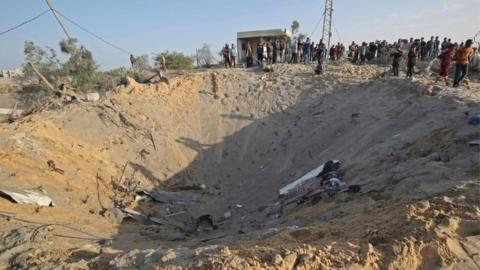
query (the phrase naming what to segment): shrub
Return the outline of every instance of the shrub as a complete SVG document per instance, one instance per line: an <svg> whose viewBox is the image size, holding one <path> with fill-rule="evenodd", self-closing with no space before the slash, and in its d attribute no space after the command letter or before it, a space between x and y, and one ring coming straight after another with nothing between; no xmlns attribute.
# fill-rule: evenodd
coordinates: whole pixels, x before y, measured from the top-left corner
<svg viewBox="0 0 480 270"><path fill-rule="evenodd" d="M172 52L167 51L156 55L154 59L157 66L161 64L162 60L162 56L166 58L165 59L167 69L190 69L192 68L193 60L189 57L183 54L184 53Z"/></svg>

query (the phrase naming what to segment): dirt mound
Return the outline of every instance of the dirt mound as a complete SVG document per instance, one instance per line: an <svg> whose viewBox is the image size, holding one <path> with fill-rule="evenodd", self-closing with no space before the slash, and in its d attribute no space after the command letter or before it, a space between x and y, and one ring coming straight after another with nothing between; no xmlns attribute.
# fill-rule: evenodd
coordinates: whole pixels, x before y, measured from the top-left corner
<svg viewBox="0 0 480 270"><path fill-rule="evenodd" d="M355 66L344 64L328 65L324 76L314 76L310 66L275 65L273 72L265 73L246 70L224 70L193 72L172 78L169 84L139 84L133 81L116 89L103 102L72 104L60 109L44 111L11 125L0 125L0 188L33 189L51 197L56 207L15 204L0 197L2 264L24 268L52 268L58 266L99 269L128 267L146 269L164 268L177 269L317 269L321 267L359 269L382 269L455 267L459 269L473 269L480 264L478 257L480 211L478 207L479 148L468 144L478 138L478 128L467 124L469 116L478 110L478 82L473 82L473 88L455 91L435 84L433 97L416 95L418 85L430 84L430 78L423 77L410 81L384 76L385 68L370 66ZM274 211L279 189L330 159L342 160L345 182L362 186L362 191L355 194L340 194L313 204L286 207L281 215ZM47 164L51 159L62 173Z"/></svg>

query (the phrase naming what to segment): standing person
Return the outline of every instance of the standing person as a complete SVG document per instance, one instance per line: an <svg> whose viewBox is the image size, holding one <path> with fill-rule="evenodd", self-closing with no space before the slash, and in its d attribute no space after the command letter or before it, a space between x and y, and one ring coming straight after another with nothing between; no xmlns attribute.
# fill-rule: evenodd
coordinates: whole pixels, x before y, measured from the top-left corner
<svg viewBox="0 0 480 270"><path fill-rule="evenodd" d="M427 42L426 47L426 55L427 59L429 59L433 56L434 44L434 36L431 36L431 39Z"/></svg>
<svg viewBox="0 0 480 270"><path fill-rule="evenodd" d="M285 63L286 55L286 43L284 39L283 38L280 42L280 62Z"/></svg>
<svg viewBox="0 0 480 270"><path fill-rule="evenodd" d="M303 40L302 42L299 38L298 43L298 61L299 63L303 62L304 51L303 50Z"/></svg>
<svg viewBox="0 0 480 270"><path fill-rule="evenodd" d="M230 59L231 63L235 69L236 66L236 63L237 51L234 44L231 44L230 55Z"/></svg>
<svg viewBox="0 0 480 270"><path fill-rule="evenodd" d="M310 38L307 38L305 43L304 44L304 49L303 47L304 55L304 63L306 64L310 64L311 46L310 42Z"/></svg>
<svg viewBox="0 0 480 270"><path fill-rule="evenodd" d="M324 58L325 46L321 40L318 46L317 55L317 62L318 64L316 68L315 67L315 72L316 74L320 74L323 73L323 64Z"/></svg>
<svg viewBox="0 0 480 270"><path fill-rule="evenodd" d="M471 47L473 41L470 39L465 42L465 46L458 49L455 56L456 60L455 73L455 77L453 87L457 87L460 85L459 84L468 73L468 66L470 59L470 58L473 54L473 50Z"/></svg>
<svg viewBox="0 0 480 270"><path fill-rule="evenodd" d="M360 56L362 66L364 64L365 64L367 48L367 46L366 42L363 42L361 47L360 50Z"/></svg>
<svg viewBox="0 0 480 270"><path fill-rule="evenodd" d="M434 53L433 58L435 58L439 55L440 51L440 41L438 36L435 37L434 46Z"/></svg>
<svg viewBox="0 0 480 270"><path fill-rule="evenodd" d="M410 48L408 52L407 73L406 75L408 79L413 77L413 71L416 64L417 58L417 42L418 40L415 41L410 47Z"/></svg>
<svg viewBox="0 0 480 270"><path fill-rule="evenodd" d="M444 39L442 43L441 44L441 49L442 51L448 49L449 45L448 47L449 44L447 40L447 37L444 37Z"/></svg>
<svg viewBox="0 0 480 270"><path fill-rule="evenodd" d="M397 46L395 53L394 51L391 55L391 57L393 57L392 63L392 67L394 76L398 77L399 75L399 68L403 54L400 48L398 47Z"/></svg>
<svg viewBox="0 0 480 270"><path fill-rule="evenodd" d="M424 62L424 59L426 55L426 43L424 39L424 37L422 37L420 41L420 49L418 55L422 62L423 60Z"/></svg>
<svg viewBox="0 0 480 270"><path fill-rule="evenodd" d="M335 61L336 59L336 49L334 45L332 45L332 47L330 49L330 59L331 61Z"/></svg>
<svg viewBox="0 0 480 270"><path fill-rule="evenodd" d="M263 60L267 62L267 64L269 60L268 57L269 57L268 50L268 42L265 42L264 44L263 42L262 55Z"/></svg>
<svg viewBox="0 0 480 270"><path fill-rule="evenodd" d="M314 61L313 60L313 56L315 52L315 42L311 42L313 43L310 43L310 62Z"/></svg>
<svg viewBox="0 0 480 270"><path fill-rule="evenodd" d="M449 85L448 80L448 74L452 63L453 57L453 51L454 47L453 44L449 44L451 45L448 45L447 49L442 52L439 56L441 62L441 66L439 75L436 80L437 83L442 77L447 87Z"/></svg>
<svg viewBox="0 0 480 270"><path fill-rule="evenodd" d="M298 48L297 43L294 39L290 46L291 48L291 54L292 54L291 56L290 63L295 63L293 64L297 63L298 59Z"/></svg>
<svg viewBox="0 0 480 270"><path fill-rule="evenodd" d="M353 40L352 43L349 48L350 52L350 56L351 56L352 63L355 63L355 56L356 52L355 43Z"/></svg>
<svg viewBox="0 0 480 270"><path fill-rule="evenodd" d="M257 46L257 51L256 49L257 55L257 61L259 66L261 66L263 61L263 44L261 43L260 42Z"/></svg>
<svg viewBox="0 0 480 270"><path fill-rule="evenodd" d="M247 64L247 67L251 67L253 64L253 51L250 41L248 41L246 47Z"/></svg>
<svg viewBox="0 0 480 270"><path fill-rule="evenodd" d="M272 62L272 42L270 39L270 41L266 43L267 54L266 59L267 57L267 64L271 64Z"/></svg>
<svg viewBox="0 0 480 270"><path fill-rule="evenodd" d="M223 52L224 62L225 68L230 67L231 67L230 56L230 51L228 43L227 45L226 43L224 49L223 47Z"/></svg>
<svg viewBox="0 0 480 270"><path fill-rule="evenodd" d="M273 41L272 48L272 63L275 64L276 64L278 55L279 47L279 42L277 39L274 43Z"/></svg>

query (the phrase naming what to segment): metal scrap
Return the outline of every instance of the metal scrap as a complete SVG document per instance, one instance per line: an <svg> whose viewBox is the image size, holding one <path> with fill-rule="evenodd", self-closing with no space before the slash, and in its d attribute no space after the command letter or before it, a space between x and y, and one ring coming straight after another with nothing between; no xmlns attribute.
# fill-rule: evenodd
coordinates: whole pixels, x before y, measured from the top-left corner
<svg viewBox="0 0 480 270"><path fill-rule="evenodd" d="M63 175L64 175L65 171L61 169L56 167L55 162L53 160L49 160L48 162L47 160L47 163L49 167L51 170Z"/></svg>

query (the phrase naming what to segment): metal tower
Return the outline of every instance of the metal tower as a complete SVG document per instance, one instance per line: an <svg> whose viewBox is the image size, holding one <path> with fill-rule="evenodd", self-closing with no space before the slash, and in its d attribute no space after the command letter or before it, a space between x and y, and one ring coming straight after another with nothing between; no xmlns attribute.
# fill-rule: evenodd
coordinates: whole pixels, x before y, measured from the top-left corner
<svg viewBox="0 0 480 270"><path fill-rule="evenodd" d="M325 6L324 15L323 28L322 39L323 43L328 47L326 48L330 48L330 41L332 34L331 28L332 26L333 5L333 0L325 0Z"/></svg>

